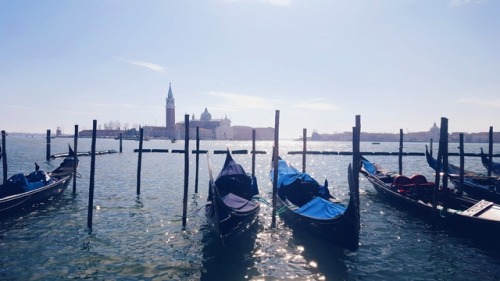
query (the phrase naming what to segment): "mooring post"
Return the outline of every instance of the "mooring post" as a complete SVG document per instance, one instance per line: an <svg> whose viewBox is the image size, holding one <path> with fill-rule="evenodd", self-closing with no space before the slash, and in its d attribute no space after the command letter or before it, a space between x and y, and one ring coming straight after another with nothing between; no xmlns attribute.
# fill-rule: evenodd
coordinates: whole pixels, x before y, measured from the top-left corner
<svg viewBox="0 0 500 281"><path fill-rule="evenodd" d="M90 175L89 192L88 217L88 220L87 225L90 230L92 229L93 207L94 188L95 170L95 164L96 140L97 120L93 120L93 131L92 135L91 152Z"/></svg>
<svg viewBox="0 0 500 281"><path fill-rule="evenodd" d="M307 129L305 128L303 128L303 143L302 160L302 172L305 173L306 171L306 161L307 143Z"/></svg>
<svg viewBox="0 0 500 281"><path fill-rule="evenodd" d="M77 193L76 192L76 182L77 176L78 156L78 125L75 125L74 128L74 144L73 169L73 194Z"/></svg>
<svg viewBox="0 0 500 281"><path fill-rule="evenodd" d="M351 175L347 175L351 177L348 181L351 186L351 180L354 188L354 194L355 214L357 223L356 228L357 236L359 237L360 228L360 224L359 223L360 219L360 215L359 190L359 174L361 166L361 162L360 141L361 128L360 115L356 115L356 125L353 129L352 152L353 150L352 157L352 162ZM358 237L357 241L359 245L359 238Z"/></svg>
<svg viewBox="0 0 500 281"><path fill-rule="evenodd" d="M443 117L441 119L440 136L438 148L437 159L435 170L435 183L433 191L433 200L432 198L433 211L432 213L433 223L435 223L437 214L437 194L440 186L441 174L441 169L443 162L444 147L445 145L444 143L445 139L444 135L447 135L447 119Z"/></svg>
<svg viewBox="0 0 500 281"><path fill-rule="evenodd" d="M143 129L141 126L139 130L140 132L139 146L138 157L137 178L137 195L141 194L140 193L141 174L142 155L143 143Z"/></svg>
<svg viewBox="0 0 500 281"><path fill-rule="evenodd" d="M446 120L442 122L442 127L444 127L444 132L445 132L441 137L440 135L440 139L443 138L443 153L442 155L443 159L442 164L443 162L442 168L443 166L442 186L444 194L443 201L443 209L446 214L448 207L448 176L449 178L448 169L448 121L446 118Z"/></svg>
<svg viewBox="0 0 500 281"><path fill-rule="evenodd" d="M1 155L3 166L3 184L6 184L7 180L7 172L8 168L7 163L6 141L6 135L7 135L5 130L2 130L1 132L2 138Z"/></svg>
<svg viewBox="0 0 500 281"><path fill-rule="evenodd" d="M489 133L489 153L488 170L488 176L491 176L492 172L492 166L493 160L492 162L493 154L493 128L494 127L490 126Z"/></svg>
<svg viewBox="0 0 500 281"><path fill-rule="evenodd" d="M119 136L119 153L122 153L122 145L123 133L120 133Z"/></svg>
<svg viewBox="0 0 500 281"><path fill-rule="evenodd" d="M48 161L50 160L51 146L51 131L49 128L46 133L46 160Z"/></svg>
<svg viewBox="0 0 500 281"><path fill-rule="evenodd" d="M358 189L359 191L359 172L361 165L360 139L361 131L361 116L356 114L355 119L355 125L356 129L355 131L355 135L353 139L353 173L354 183L357 191ZM357 195L357 201L359 205L359 192Z"/></svg>
<svg viewBox="0 0 500 281"><path fill-rule="evenodd" d="M275 116L275 122L274 137L273 162L273 183L272 206L272 222L271 227L274 228L276 227L276 201L277 191L278 171L278 167L279 145L279 119L280 111L276 109Z"/></svg>
<svg viewBox="0 0 500 281"><path fill-rule="evenodd" d="M433 140L431 137L430 142L430 151L429 152L432 157L433 153Z"/></svg>
<svg viewBox="0 0 500 281"><path fill-rule="evenodd" d="M189 148L189 115L185 113L185 140L184 153L185 157L184 170L184 186L183 203L183 207L182 226L184 227L186 226L187 218L187 210L188 190L189 168L189 152L188 154Z"/></svg>
<svg viewBox="0 0 500 281"><path fill-rule="evenodd" d="M199 126L196 126L196 161L195 180L195 192L197 195L198 191L198 185L199 167L199 157L200 141L199 130Z"/></svg>
<svg viewBox="0 0 500 281"><path fill-rule="evenodd" d="M460 164L460 169L459 180L458 191L461 192L463 191L464 175L464 167L465 163L464 150L464 135L465 134L461 133L459 135L459 144Z"/></svg>
<svg viewBox="0 0 500 281"><path fill-rule="evenodd" d="M256 153L256 130L254 129L252 129L252 177L255 177L255 171Z"/></svg>
<svg viewBox="0 0 500 281"><path fill-rule="evenodd" d="M399 157L398 161L399 167L399 174L402 175L403 173L402 161L403 147L403 129L400 129L400 133L399 148Z"/></svg>

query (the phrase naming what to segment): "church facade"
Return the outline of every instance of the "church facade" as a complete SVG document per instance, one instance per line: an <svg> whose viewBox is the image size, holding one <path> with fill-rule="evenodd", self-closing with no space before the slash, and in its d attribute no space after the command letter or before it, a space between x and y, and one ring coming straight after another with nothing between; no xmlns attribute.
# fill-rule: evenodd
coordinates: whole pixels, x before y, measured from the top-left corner
<svg viewBox="0 0 500 281"><path fill-rule="evenodd" d="M190 139L195 139L197 127L199 132L200 139L207 140L252 140L252 130L256 129L256 136L258 140L272 140L274 137L274 128L253 128L246 126L231 126L231 120L226 116L223 118L214 119L206 107L198 120L193 113L189 121L189 135ZM176 122L175 115L175 100L170 82L166 100L165 113L165 126L143 126L145 136L152 138L185 139L185 124L184 120Z"/></svg>

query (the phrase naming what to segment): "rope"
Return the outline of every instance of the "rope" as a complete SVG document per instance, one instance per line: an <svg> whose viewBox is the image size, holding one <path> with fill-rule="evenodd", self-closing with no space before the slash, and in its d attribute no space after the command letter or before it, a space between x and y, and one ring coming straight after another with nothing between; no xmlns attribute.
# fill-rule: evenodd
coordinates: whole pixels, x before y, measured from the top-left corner
<svg viewBox="0 0 500 281"><path fill-rule="evenodd" d="M265 199L259 196L254 196L252 199L252 201L258 201L263 203L270 207L272 207L272 204L270 203Z"/></svg>

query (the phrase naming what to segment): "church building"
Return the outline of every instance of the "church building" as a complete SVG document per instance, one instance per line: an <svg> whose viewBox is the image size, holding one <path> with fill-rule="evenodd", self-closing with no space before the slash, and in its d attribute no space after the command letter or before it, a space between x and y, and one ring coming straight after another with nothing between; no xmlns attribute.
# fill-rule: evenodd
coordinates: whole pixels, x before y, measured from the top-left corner
<svg viewBox="0 0 500 281"><path fill-rule="evenodd" d="M252 135L253 128L246 126L231 126L231 121L227 116L219 119L213 119L211 114L206 107L197 120L193 113L189 121L189 133L190 139L196 139L196 128L199 127L200 139L207 140L250 140ZM145 136L152 138L183 139L185 135L184 126L184 120L176 123L175 116L175 100L173 94L171 83L170 82L166 100L165 115L165 126L143 126ZM255 128L257 135L257 139L262 140L272 140L274 136L274 128Z"/></svg>

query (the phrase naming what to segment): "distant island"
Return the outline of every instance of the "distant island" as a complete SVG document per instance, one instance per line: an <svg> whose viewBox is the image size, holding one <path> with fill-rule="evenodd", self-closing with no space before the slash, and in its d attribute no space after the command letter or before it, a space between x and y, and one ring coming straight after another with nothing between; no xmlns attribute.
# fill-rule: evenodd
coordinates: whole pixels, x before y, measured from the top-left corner
<svg viewBox="0 0 500 281"><path fill-rule="evenodd" d="M408 132L403 134L403 138L405 142L429 142L430 140L439 141L440 130L435 122L432 127L428 131L420 132ZM361 132L360 139L365 142L399 142L400 138L400 133L373 133ZM321 134L315 131L311 135L310 140L315 141L352 141L352 132L348 132L329 134ZM480 132L478 133L464 133L464 142L471 143L489 143L489 132ZM453 132L449 134L448 142L459 142L461 132ZM500 142L500 132L497 133L493 132L493 142Z"/></svg>

